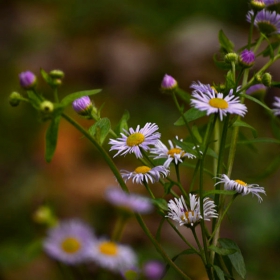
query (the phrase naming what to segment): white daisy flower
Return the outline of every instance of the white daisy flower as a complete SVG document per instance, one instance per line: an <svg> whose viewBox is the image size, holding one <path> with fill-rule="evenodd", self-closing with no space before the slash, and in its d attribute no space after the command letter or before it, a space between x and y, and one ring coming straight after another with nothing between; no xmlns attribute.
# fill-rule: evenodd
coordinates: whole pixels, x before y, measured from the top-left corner
<svg viewBox="0 0 280 280"><path fill-rule="evenodd" d="M258 201L261 202L262 200L262 198L259 193L261 193L266 194L266 193L263 187L259 187L259 185L257 184L248 184L240 180L231 180L227 175L223 174L222 173L221 178L217 178L221 181L219 181L214 185L222 183L224 184L224 189L227 190L234 190L239 193L243 195L243 196L248 194L251 193L252 193L253 197L254 195L258 197Z"/></svg>
<svg viewBox="0 0 280 280"><path fill-rule="evenodd" d="M164 177L168 176L169 172L169 171L166 166L162 165L160 165L152 168L147 166L141 166L137 167L134 171L131 172L126 170L121 170L120 172L122 177L125 181L125 182L130 179L132 179L132 182L135 183L141 184L145 181L147 183L153 183L151 184L158 182L161 176Z"/></svg>
<svg viewBox="0 0 280 280"><path fill-rule="evenodd" d="M106 269L117 272L122 273L136 266L137 262L137 257L133 250L128 246L123 245L104 239L100 239L88 247L88 259L94 262L98 265Z"/></svg>
<svg viewBox="0 0 280 280"><path fill-rule="evenodd" d="M218 216L216 211L214 202L207 197L203 199L203 210L204 214L202 217L200 210L200 199L195 195L189 193L190 207L187 206L185 202L184 197L171 199L168 204L169 211L167 217L168 217L178 222L180 226L184 225L188 226L192 226L197 223L202 219L209 221L211 217L212 218L217 218Z"/></svg>
<svg viewBox="0 0 280 280"><path fill-rule="evenodd" d="M272 110L275 116L276 114L276 116L280 115L280 97L275 96L274 99L275 97L275 102L273 102L273 106L276 108L272 109Z"/></svg>
<svg viewBox="0 0 280 280"><path fill-rule="evenodd" d="M139 124L135 130L129 127L129 131L124 130L124 133L121 133L121 138L114 139L110 139L109 144L113 145L110 150L115 150L119 151L113 156L121 155L125 155L128 153L134 153L137 158L142 158L141 148L145 151L150 149L149 145L153 145L157 142L161 135L159 132L155 132L158 130L158 125L150 123L146 123L146 124L141 130Z"/></svg>
<svg viewBox="0 0 280 280"><path fill-rule="evenodd" d="M51 257L61 262L71 265L79 264L87 260L87 249L88 245L94 242L95 238L91 229L88 225L79 220L69 220L60 222L56 227L51 228L48 232L47 236L43 243L43 247L45 252Z"/></svg>
<svg viewBox="0 0 280 280"><path fill-rule="evenodd" d="M183 161L185 157L190 158L192 159L196 157L196 156L190 153L185 152L180 146L176 145L173 144L171 140L168 140L169 145L170 149L159 140L158 141L155 145L150 151L151 154L156 154L157 156L153 159L165 158L167 159L164 164L164 165L167 169L173 161L176 165ZM178 136L176 136L177 141L178 140ZM184 139L179 140L182 142L183 140Z"/></svg>
<svg viewBox="0 0 280 280"><path fill-rule="evenodd" d="M106 191L105 195L107 200L114 205L128 210L129 211L136 212L141 214L145 214L150 213L153 209L153 205L150 199L146 197L135 194L129 193L127 193L122 190L118 188L108 188Z"/></svg>
<svg viewBox="0 0 280 280"><path fill-rule="evenodd" d="M239 115L243 117L247 113L247 108L244 104L240 103L239 97L233 96L233 90L230 90L228 95L224 97L223 93L217 93L215 89L211 88L207 85L202 86L203 84L198 85L194 84L190 87L195 89L192 93L191 105L197 109L202 111L206 111L208 116L209 115L214 113L218 113L222 122L224 116L228 114L235 114Z"/></svg>

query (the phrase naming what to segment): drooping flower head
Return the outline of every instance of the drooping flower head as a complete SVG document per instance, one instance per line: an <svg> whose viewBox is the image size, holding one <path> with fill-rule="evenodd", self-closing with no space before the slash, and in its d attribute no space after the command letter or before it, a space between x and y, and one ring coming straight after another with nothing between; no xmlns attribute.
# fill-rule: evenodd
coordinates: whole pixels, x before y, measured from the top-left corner
<svg viewBox="0 0 280 280"><path fill-rule="evenodd" d="M135 253L129 246L123 245L104 239L100 239L93 243L88 248L88 259L94 262L101 267L115 272L122 273L122 274L131 268L136 267L137 261L137 257Z"/></svg>
<svg viewBox="0 0 280 280"><path fill-rule="evenodd" d="M30 71L24 71L26 72L21 72L19 75L19 80L21 87L23 87L25 89L29 89L34 87L36 83L37 79L35 75Z"/></svg>
<svg viewBox="0 0 280 280"><path fill-rule="evenodd" d="M173 144L171 140L168 140L168 141L170 148L169 150L165 144L164 144L159 140L155 145L150 151L151 154L155 154L156 155L153 159L166 158L164 165L167 169L173 161L176 165L182 162L183 162L184 158L195 158L195 155L192 154L184 151L180 146L176 145ZM178 136L176 136L176 139L179 140ZM181 143L184 139L180 139Z"/></svg>
<svg viewBox="0 0 280 280"><path fill-rule="evenodd" d="M278 14L274 11L273 12L263 9L257 13L255 18L254 20L254 24L260 31L262 33L268 36L280 33L280 15ZM249 11L247 15L247 21L250 22L252 21L254 15L254 11Z"/></svg>
<svg viewBox="0 0 280 280"><path fill-rule="evenodd" d="M106 191L105 195L107 200L112 204L118 207L123 208L126 210L139 213L142 214L146 214L150 213L153 209L153 205L150 199L146 197L135 194L130 193L130 194L123 191L123 190L116 188L108 188Z"/></svg>
<svg viewBox="0 0 280 280"><path fill-rule="evenodd" d="M212 218L217 218L218 216L215 206L214 202L207 197L203 199L203 216L201 215L200 208L200 199L195 195L189 193L189 208L187 205L182 195L181 198L174 198L174 200L171 199L168 204L169 211L167 217L178 222L180 226L184 225L189 226L193 226L198 223L202 219L208 221Z"/></svg>
<svg viewBox="0 0 280 280"><path fill-rule="evenodd" d="M110 150L115 150L118 152L113 156L121 155L125 155L128 153L134 153L137 158L142 158L143 156L141 150L147 151L151 148L149 146L155 144L161 136L159 132L155 132L158 130L158 125L150 123L146 123L144 127L140 129L140 125L139 124L135 130L133 128L129 128L129 131L124 130L124 133L121 133L121 138L114 139L110 139L109 144L113 145Z"/></svg>
<svg viewBox="0 0 280 280"><path fill-rule="evenodd" d="M242 51L239 57L239 60L240 64L241 64L246 67L249 67L253 65L255 61L255 56L254 52L246 49Z"/></svg>
<svg viewBox="0 0 280 280"><path fill-rule="evenodd" d="M91 113L92 109L93 109L93 105L89 97L90 96L84 96L82 97L77 99L73 101L72 106L75 111L79 114L85 116Z"/></svg>
<svg viewBox="0 0 280 280"><path fill-rule="evenodd" d="M142 268L143 274L145 277L145 279L152 280L158 280L162 279L163 276L165 271L165 267L164 263L158 260L150 260L144 263Z"/></svg>
<svg viewBox="0 0 280 280"><path fill-rule="evenodd" d="M133 171L132 172L125 170L121 170L121 174L122 178L126 181L130 179L132 179L133 184L134 183L143 184L143 182L149 183L149 182L153 184L154 183L158 182L162 175L162 177L164 177L168 176L169 172L169 171L166 166L161 165L153 167L144 166L140 166L138 167Z"/></svg>
<svg viewBox="0 0 280 280"><path fill-rule="evenodd" d="M91 229L88 225L83 222L79 220L68 220L60 222L56 227L51 228L48 232L47 236L43 243L44 250L49 256L57 260L66 264L71 265L79 264L87 260L87 247L94 242L95 238Z"/></svg>
<svg viewBox="0 0 280 280"><path fill-rule="evenodd" d="M273 102L273 104L274 108L272 109L275 116L276 114L276 116L280 115L280 97L275 96L275 98L274 96L275 102Z"/></svg>
<svg viewBox="0 0 280 280"><path fill-rule="evenodd" d="M243 195L243 196L248 194L251 193L253 197L254 195L257 196L259 202L263 201L262 200L262 196L261 198L260 194L266 194L266 193L263 187L259 187L259 185L257 184L248 184L243 181L238 179L236 180L231 180L227 175L223 174L222 173L221 178L217 178L220 180L215 184L219 184L223 183L224 185L224 189L227 190L233 190Z"/></svg>
<svg viewBox="0 0 280 280"><path fill-rule="evenodd" d="M229 94L225 98L223 93L218 93L212 88L209 89L208 85L204 85L204 87L198 86L195 82L191 86L194 90L192 94L193 99L190 100L192 106L201 111L206 111L206 114L209 115L215 113L219 114L221 122L223 120L223 116L225 116L228 114L235 114L239 115L243 117L247 113L247 108L244 104L240 103L239 97L233 96L233 90L230 90Z"/></svg>
<svg viewBox="0 0 280 280"><path fill-rule="evenodd" d="M257 84L253 85L246 90L246 94L252 95L250 94L256 94L260 93L262 94L266 92L267 88L265 85L261 84Z"/></svg>
<svg viewBox="0 0 280 280"><path fill-rule="evenodd" d="M162 90L170 90L174 89L178 86L177 82L172 76L165 74L163 79L161 85Z"/></svg>

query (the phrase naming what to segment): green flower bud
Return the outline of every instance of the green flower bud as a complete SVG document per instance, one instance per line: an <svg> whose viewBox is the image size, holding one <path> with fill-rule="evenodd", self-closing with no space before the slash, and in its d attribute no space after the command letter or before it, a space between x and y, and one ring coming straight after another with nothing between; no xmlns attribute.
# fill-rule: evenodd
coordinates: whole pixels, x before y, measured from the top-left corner
<svg viewBox="0 0 280 280"><path fill-rule="evenodd" d="M225 60L227 63L231 63L232 62L237 63L238 57L239 56L235 53L229 53L225 55Z"/></svg>
<svg viewBox="0 0 280 280"><path fill-rule="evenodd" d="M10 94L9 101L10 105L15 107L18 106L21 100L21 95L17 92L13 92Z"/></svg>
<svg viewBox="0 0 280 280"><path fill-rule="evenodd" d="M251 0L250 5L251 3L251 8L255 11L257 12L265 8L266 6L265 2L264 1L256 0Z"/></svg>
<svg viewBox="0 0 280 280"><path fill-rule="evenodd" d="M263 77L262 75L262 82L265 86L269 87L270 86L272 81L272 77L271 74L267 73L264 73Z"/></svg>
<svg viewBox="0 0 280 280"><path fill-rule="evenodd" d="M45 113L51 113L53 111L54 107L53 103L49 101L43 101L40 105L40 110Z"/></svg>
<svg viewBox="0 0 280 280"><path fill-rule="evenodd" d="M63 79L64 77L64 72L60 70L53 70L49 72L49 76L54 79Z"/></svg>
<svg viewBox="0 0 280 280"><path fill-rule="evenodd" d="M57 219L54 215L51 209L47 206L40 206L35 212L33 215L33 219L36 223L40 224L44 224L50 227L55 226L57 223Z"/></svg>

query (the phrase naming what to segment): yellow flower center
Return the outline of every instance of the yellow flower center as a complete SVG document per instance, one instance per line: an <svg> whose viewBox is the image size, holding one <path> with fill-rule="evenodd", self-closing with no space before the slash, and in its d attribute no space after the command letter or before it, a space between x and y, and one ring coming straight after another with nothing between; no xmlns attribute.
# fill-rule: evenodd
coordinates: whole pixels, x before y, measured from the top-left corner
<svg viewBox="0 0 280 280"><path fill-rule="evenodd" d="M234 180L235 182L243 186L247 186L247 183L243 182L245 181L240 180L236 179L238 180Z"/></svg>
<svg viewBox="0 0 280 280"><path fill-rule="evenodd" d="M152 169L147 166L140 166L138 167L133 171L136 173L140 173L144 174L150 171Z"/></svg>
<svg viewBox="0 0 280 280"><path fill-rule="evenodd" d="M209 105L215 108L222 109L226 109L228 108L228 104L227 101L223 100L225 99L219 98L212 98L211 100L210 98Z"/></svg>
<svg viewBox="0 0 280 280"><path fill-rule="evenodd" d="M99 250L102 254L109 255L117 255L118 251L118 248L116 244L112 242L108 241L104 242L99 245Z"/></svg>
<svg viewBox="0 0 280 280"><path fill-rule="evenodd" d="M174 149L171 149L168 151L168 155L172 156L173 158L174 156L174 154L180 154L184 155L185 153L182 149L178 148L172 148Z"/></svg>
<svg viewBox="0 0 280 280"><path fill-rule="evenodd" d="M71 254L73 254L80 250L81 246L81 244L79 240L78 240L74 237L67 237L69 238L65 238L61 244L61 248L62 248L64 252Z"/></svg>
<svg viewBox="0 0 280 280"><path fill-rule="evenodd" d="M129 147L137 146L138 145L142 143L145 139L144 135L141 133L137 133L139 132L135 133L134 133L127 137L127 138L126 142Z"/></svg>
<svg viewBox="0 0 280 280"><path fill-rule="evenodd" d="M184 221L187 219L188 222L190 222L189 218L189 214L190 212L191 216L194 216L194 211L187 211L183 214L185 214L185 216L183 215L181 216L181 220Z"/></svg>

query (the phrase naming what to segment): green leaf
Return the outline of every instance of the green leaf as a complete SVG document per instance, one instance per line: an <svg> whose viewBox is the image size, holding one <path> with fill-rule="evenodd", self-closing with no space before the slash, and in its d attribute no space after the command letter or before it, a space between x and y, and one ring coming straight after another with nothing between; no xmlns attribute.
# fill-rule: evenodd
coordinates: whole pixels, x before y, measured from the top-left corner
<svg viewBox="0 0 280 280"><path fill-rule="evenodd" d="M240 127L244 127L248 128L252 130L253 137L256 138L257 136L257 132L255 128L254 128L250 125L245 122L240 120L236 120L233 124L232 126L235 127L239 126Z"/></svg>
<svg viewBox="0 0 280 280"><path fill-rule="evenodd" d="M241 94L239 95L254 102L258 104L267 110L271 112L272 111L269 107L259 100L250 95L246 94Z"/></svg>
<svg viewBox="0 0 280 280"><path fill-rule="evenodd" d="M233 42L230 41L227 37L223 31L224 30L220 30L218 36L219 41L220 45L221 48L223 52L228 53L233 52L234 46Z"/></svg>
<svg viewBox="0 0 280 280"><path fill-rule="evenodd" d="M166 200L162 198L154 198L156 199L152 199L153 204L157 206L159 208L164 211L168 211L169 208L168 208Z"/></svg>
<svg viewBox="0 0 280 280"><path fill-rule="evenodd" d="M204 116L206 116L206 111L201 111L195 108L191 108L184 113L184 118L185 118L187 122L190 122L198 119ZM178 126L185 125L184 119L181 116L174 124L174 125Z"/></svg>
<svg viewBox="0 0 280 280"><path fill-rule="evenodd" d="M203 193L203 198L206 197L210 196L214 194L230 195L235 195L236 193L236 191L226 190L209 190L211 191L207 191Z"/></svg>
<svg viewBox="0 0 280 280"><path fill-rule="evenodd" d="M164 191L166 195L170 193L170 191L174 184L171 182L166 182L164 185Z"/></svg>
<svg viewBox="0 0 280 280"><path fill-rule="evenodd" d="M235 87L235 82L234 80L235 78L231 70L227 72L226 79L226 88L231 89Z"/></svg>
<svg viewBox="0 0 280 280"><path fill-rule="evenodd" d="M107 136L109 132L111 127L110 120L107 118L102 118L89 128L89 130L88 130L91 136L93 136L96 141L101 145L102 145Z"/></svg>
<svg viewBox="0 0 280 280"><path fill-rule="evenodd" d="M220 238L219 240L219 244L220 244L222 248L229 249L235 249L236 251L236 252L227 256L230 260L232 265L238 274L244 279L245 279L246 271L244 260L240 250L236 243L229 239L225 238Z"/></svg>
<svg viewBox="0 0 280 280"><path fill-rule="evenodd" d="M198 143L202 143L203 139L200 134L198 127L195 125L193 125L191 129L193 134L195 137Z"/></svg>
<svg viewBox="0 0 280 280"><path fill-rule="evenodd" d="M218 277L218 279L223 280L225 280L224 276L224 272L220 269L221 268L215 265L213 265L215 271Z"/></svg>
<svg viewBox="0 0 280 280"><path fill-rule="evenodd" d="M260 54L261 55L262 53L263 57L271 56L269 57L272 58L274 57L274 50L279 47L280 43L280 42L272 42L274 43L270 43Z"/></svg>
<svg viewBox="0 0 280 280"><path fill-rule="evenodd" d="M221 69L226 70L230 70L231 68L231 64L228 63L224 61L220 61L215 57L218 55L214 54L213 58L215 65Z"/></svg>
<svg viewBox="0 0 280 280"><path fill-rule="evenodd" d="M128 121L130 117L129 111L125 110L115 130L116 133L118 134L123 132L123 129L128 130Z"/></svg>
<svg viewBox="0 0 280 280"><path fill-rule="evenodd" d="M58 132L60 119L61 117L59 114L52 119L50 124L47 130L46 135L46 143L45 158L47 162L50 162L52 160L57 144Z"/></svg>
<svg viewBox="0 0 280 280"><path fill-rule="evenodd" d="M260 143L271 143L280 144L280 140L279 140L272 138L258 138L250 140L238 141L237 144L245 144Z"/></svg>
<svg viewBox="0 0 280 280"><path fill-rule="evenodd" d="M181 99L187 103L189 103L191 98L191 94L179 88L176 88L176 93Z"/></svg>
<svg viewBox="0 0 280 280"><path fill-rule="evenodd" d="M49 75L45 70L41 68L40 71L43 78L46 82L48 84L50 84L52 81L51 77Z"/></svg>
<svg viewBox="0 0 280 280"><path fill-rule="evenodd" d="M216 253L220 255L224 255L223 256L232 254L236 252L237 252L237 250L232 248L223 248L211 245L208 248Z"/></svg>
<svg viewBox="0 0 280 280"><path fill-rule="evenodd" d="M272 83L271 81L271 87L273 87L280 88L280 82L273 81Z"/></svg>
<svg viewBox="0 0 280 280"><path fill-rule="evenodd" d="M81 91L73 93L70 94L65 97L61 100L61 104L64 106L66 106L73 102L75 100L84 96L87 96L94 95L100 92L102 90L100 89L97 89L93 90L89 90Z"/></svg>

